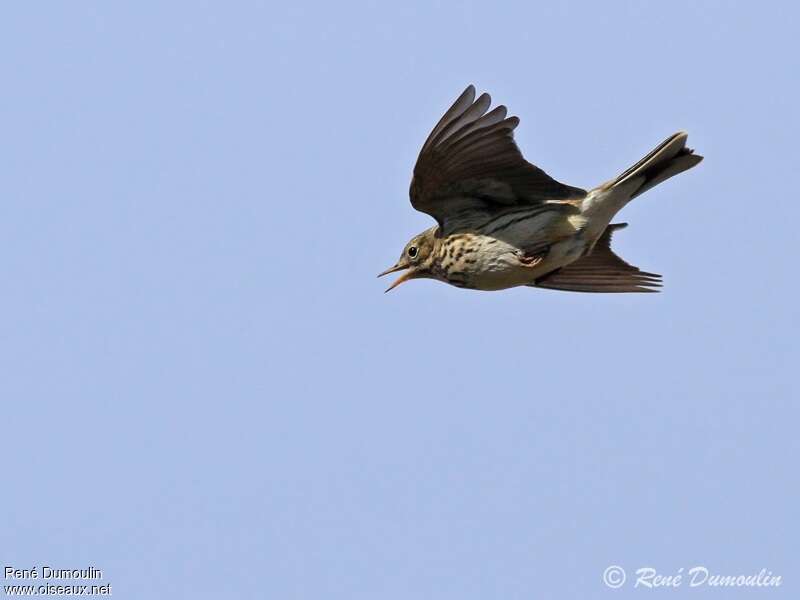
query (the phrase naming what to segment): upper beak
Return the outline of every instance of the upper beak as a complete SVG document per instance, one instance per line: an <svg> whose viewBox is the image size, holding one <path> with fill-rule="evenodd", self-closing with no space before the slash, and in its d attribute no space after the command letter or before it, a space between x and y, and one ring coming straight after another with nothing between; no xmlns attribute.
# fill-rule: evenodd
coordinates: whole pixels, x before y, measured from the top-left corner
<svg viewBox="0 0 800 600"><path fill-rule="evenodd" d="M392 290L399 285L404 282L415 277L416 275L415 271L412 270L405 273L392 283L390 287L385 290L385 293ZM404 265L396 264L396 265L379 274L378 277L380 277L390 273L396 272L408 268L408 266Z"/></svg>
<svg viewBox="0 0 800 600"><path fill-rule="evenodd" d="M378 275L378 279L379 278L385 275L395 272L408 268L408 266L404 265L400 265L399 263L382 272Z"/></svg>

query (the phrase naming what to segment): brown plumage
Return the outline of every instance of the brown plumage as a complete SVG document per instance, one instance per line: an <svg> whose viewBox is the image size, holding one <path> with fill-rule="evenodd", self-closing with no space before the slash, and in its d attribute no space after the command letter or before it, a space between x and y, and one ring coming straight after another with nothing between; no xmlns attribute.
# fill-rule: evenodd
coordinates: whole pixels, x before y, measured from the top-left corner
<svg viewBox="0 0 800 600"><path fill-rule="evenodd" d="M489 290L525 285L572 291L609 292L653 292L660 284L660 276L640 271L615 255L610 249L611 233L625 225L608 225L615 214L631 199L667 179L698 164L702 159L685 146L686 133L675 133L616 179L588 191L561 183L524 159L514 140L513 133L520 119L508 115L504 105L490 110L491 100L487 93L475 98L475 88L470 85L447 111L425 141L415 167L410 189L411 206L432 216L439 224L409 241L396 265L381 274L408 269L389 289L411 278L433 278L462 287Z"/></svg>

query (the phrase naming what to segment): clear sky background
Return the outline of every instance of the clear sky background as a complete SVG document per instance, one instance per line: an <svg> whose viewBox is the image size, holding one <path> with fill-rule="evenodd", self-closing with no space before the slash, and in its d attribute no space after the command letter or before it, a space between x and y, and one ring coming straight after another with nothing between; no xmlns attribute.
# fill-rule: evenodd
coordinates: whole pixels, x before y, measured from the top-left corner
<svg viewBox="0 0 800 600"><path fill-rule="evenodd" d="M721 575L773 571L786 580L778 590L670 590L663 597L798 598L798 266L799 9L795 3L674 2L490 3L412 1L401 3L173 3L9 3L0 13L0 393L2 397L0 555L3 566L101 567L117 598L432 599L641 598L648 590L608 590L600 579L606 566L655 567L665 575L700 564ZM410 282L388 295L375 275L395 261L407 239L433 222L409 206L407 191L416 152L442 112L470 82L521 117L516 139L527 157L560 180L587 188L617 175L674 130L684 129L705 162L634 201L618 218L631 223L615 246L629 262L664 275L664 293L656 295L583 295L522 288L492 293L464 291L431 281Z"/></svg>

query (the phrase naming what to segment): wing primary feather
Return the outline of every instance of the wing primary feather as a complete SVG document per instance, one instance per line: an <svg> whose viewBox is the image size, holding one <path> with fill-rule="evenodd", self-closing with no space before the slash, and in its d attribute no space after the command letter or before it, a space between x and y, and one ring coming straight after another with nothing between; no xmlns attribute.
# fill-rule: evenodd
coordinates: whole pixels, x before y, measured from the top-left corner
<svg viewBox="0 0 800 600"><path fill-rule="evenodd" d="M449 137L446 141L446 147L451 147L456 142L462 139L473 132L479 130L483 130L504 120L508 111L505 106L500 105L463 128Z"/></svg>
<svg viewBox="0 0 800 600"><path fill-rule="evenodd" d="M431 142L430 147L434 149L438 147L454 134L459 132L459 130L473 122L482 116L488 109L491 103L491 99L489 95L484 93L470 106L461 114L446 125Z"/></svg>
<svg viewBox="0 0 800 600"><path fill-rule="evenodd" d="M470 127L470 130L465 132L458 137L454 137L446 141L440 148L442 152L456 153L468 148L473 153L473 146L486 137L499 132L502 134L501 140L506 142L519 123L518 117L508 117L490 124L477 128Z"/></svg>
<svg viewBox="0 0 800 600"><path fill-rule="evenodd" d="M431 132L423 146L422 153L428 148L432 140L452 121L457 118L472 105L474 100L476 91L474 85L470 84L445 113Z"/></svg>
<svg viewBox="0 0 800 600"><path fill-rule="evenodd" d="M508 111L504 104L491 109L491 97L485 92L476 98L475 86L469 85L450 107L432 130L425 142L416 163L410 189L411 203L413 207L434 217L446 234L472 222L477 218L484 219L499 210L505 210L509 205L536 206L551 201L585 196L585 190L565 185L551 178L542 170L525 160L514 140L513 131L520 122L516 116L507 117Z"/></svg>

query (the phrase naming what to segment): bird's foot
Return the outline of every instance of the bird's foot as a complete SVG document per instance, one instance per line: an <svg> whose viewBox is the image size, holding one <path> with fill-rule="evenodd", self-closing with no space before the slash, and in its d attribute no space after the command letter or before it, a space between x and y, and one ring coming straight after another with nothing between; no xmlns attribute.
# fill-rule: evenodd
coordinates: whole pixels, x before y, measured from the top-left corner
<svg viewBox="0 0 800 600"><path fill-rule="evenodd" d="M539 247L535 249L525 250L520 250L517 252L518 258L521 264L527 267L534 267L540 264L545 259L549 252L550 246L548 245L543 247Z"/></svg>

